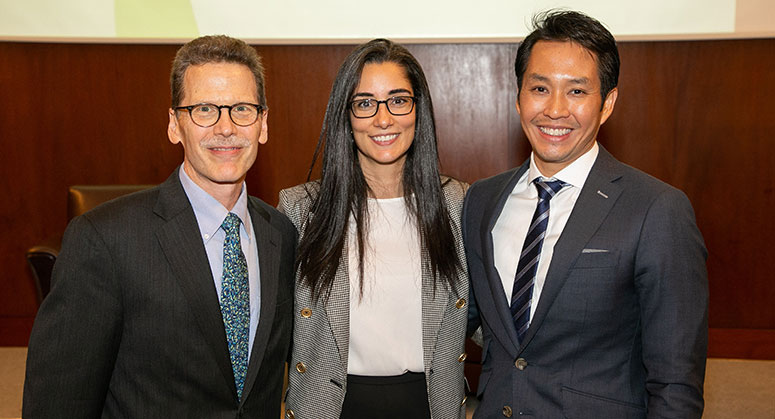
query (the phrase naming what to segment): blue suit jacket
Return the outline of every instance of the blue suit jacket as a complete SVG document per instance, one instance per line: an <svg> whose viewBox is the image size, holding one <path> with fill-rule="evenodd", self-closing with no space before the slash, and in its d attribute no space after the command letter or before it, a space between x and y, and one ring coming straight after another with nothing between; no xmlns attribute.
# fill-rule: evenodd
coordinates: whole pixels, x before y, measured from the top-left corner
<svg viewBox="0 0 775 419"><path fill-rule="evenodd" d="M472 308L473 327L481 323L483 334L483 366L478 390L482 400L474 418L502 417L506 414L547 418L638 418L653 417L700 418L703 408L703 387L707 342L707 291L706 250L687 197L680 191L644 173L617 161L602 148L554 250L543 291L523 343L518 340L499 274L494 266L492 231L507 198L528 164L472 185L465 200L463 226L472 289L477 306Z"/></svg>

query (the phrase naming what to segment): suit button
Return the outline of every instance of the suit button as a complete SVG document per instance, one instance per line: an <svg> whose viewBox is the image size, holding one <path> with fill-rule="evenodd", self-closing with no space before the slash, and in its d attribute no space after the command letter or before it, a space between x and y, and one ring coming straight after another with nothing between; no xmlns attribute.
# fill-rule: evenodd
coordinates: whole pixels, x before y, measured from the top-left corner
<svg viewBox="0 0 775 419"><path fill-rule="evenodd" d="M519 370L523 370L527 367L528 363L524 358L519 358L515 361L515 365Z"/></svg>
<svg viewBox="0 0 775 419"><path fill-rule="evenodd" d="M298 373L305 373L306 371L306 367L304 363L302 362L298 362L295 367Z"/></svg>
<svg viewBox="0 0 775 419"><path fill-rule="evenodd" d="M464 308L466 304L466 300L463 298L461 298L456 301L456 307L459 309Z"/></svg>
<svg viewBox="0 0 775 419"><path fill-rule="evenodd" d="M293 411L291 409L287 409L285 413L285 418L288 419L295 419L295 415Z"/></svg>
<svg viewBox="0 0 775 419"><path fill-rule="evenodd" d="M512 417L513 412L511 407L509 406L504 406L502 410L502 414L506 417Z"/></svg>
<svg viewBox="0 0 775 419"><path fill-rule="evenodd" d="M463 353L459 356L458 361L459 362L464 362L467 358L467 354L465 353Z"/></svg>
<svg viewBox="0 0 775 419"><path fill-rule="evenodd" d="M307 318L311 317L312 313L312 311L310 308L306 307L302 309L300 313L302 317Z"/></svg>

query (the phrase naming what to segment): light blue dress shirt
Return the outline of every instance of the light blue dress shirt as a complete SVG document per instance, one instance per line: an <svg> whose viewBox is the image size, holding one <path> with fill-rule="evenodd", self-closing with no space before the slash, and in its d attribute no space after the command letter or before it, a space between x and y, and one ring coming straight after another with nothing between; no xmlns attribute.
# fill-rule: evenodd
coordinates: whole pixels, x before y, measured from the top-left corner
<svg viewBox="0 0 775 419"><path fill-rule="evenodd" d="M250 357L259 320L260 306L260 277L257 246L255 234L247 205L248 201L245 182L243 182L240 195L234 207L230 212L224 206L190 179L182 165L179 171L179 177L184 190L193 208L198 223L200 234L204 244L210 266L215 288L220 300L221 296L223 265L223 245L225 237L225 231L220 227L229 212L235 213L242 221L240 229L240 239L242 250L247 260L248 270L250 302L250 323L249 344L248 348Z"/></svg>

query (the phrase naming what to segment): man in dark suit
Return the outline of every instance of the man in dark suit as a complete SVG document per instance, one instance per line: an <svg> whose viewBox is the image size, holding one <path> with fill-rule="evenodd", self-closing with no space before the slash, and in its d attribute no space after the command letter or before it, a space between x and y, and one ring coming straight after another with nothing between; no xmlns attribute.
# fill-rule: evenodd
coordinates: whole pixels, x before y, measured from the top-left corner
<svg viewBox="0 0 775 419"><path fill-rule="evenodd" d="M531 157L522 166L472 185L464 205L464 237L476 307L470 312L473 328L481 323L483 335L483 366L478 389L481 401L474 418L517 417L566 418L700 418L703 408L703 386L707 341L707 292L706 251L688 199L682 192L615 159L595 141L600 126L612 113L617 97L619 58L614 38L598 21L577 12L551 11L535 18L536 29L520 44L515 63L519 91L516 105L523 129L532 147Z"/></svg>
<svg viewBox="0 0 775 419"><path fill-rule="evenodd" d="M24 418L89 417L167 418L176 417L217 418L273 418L279 417L284 368L289 348L292 324L295 229L286 217L260 200L247 195L244 179L256 156L258 146L267 141L267 116L262 64L256 50L241 41L221 35L195 39L179 49L172 68L172 107L169 111L168 139L184 147L184 162L161 186L111 201L71 221L54 269L51 292L38 312L29 345L23 405Z"/></svg>

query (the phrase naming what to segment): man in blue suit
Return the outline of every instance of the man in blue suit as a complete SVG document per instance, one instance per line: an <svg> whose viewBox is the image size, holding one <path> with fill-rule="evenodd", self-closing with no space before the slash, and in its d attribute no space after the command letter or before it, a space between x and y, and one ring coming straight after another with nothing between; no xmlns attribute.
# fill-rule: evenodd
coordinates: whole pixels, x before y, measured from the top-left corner
<svg viewBox="0 0 775 419"><path fill-rule="evenodd" d="M476 306L472 308L472 327L483 326L483 366L478 390L481 401L474 418L523 416L547 418L700 418L703 410L703 387L707 342L707 253L689 201L682 192L615 159L595 141L599 128L613 112L618 94L619 57L614 37L599 22L578 12L550 11L535 18L536 29L520 44L515 63L519 91L516 108L533 152L522 166L471 185L464 205L464 237Z"/></svg>

